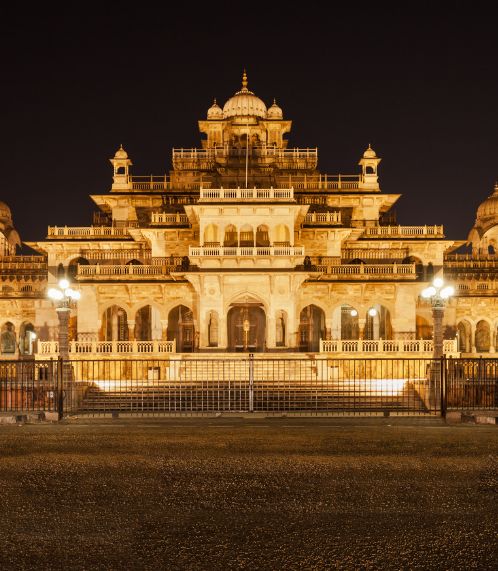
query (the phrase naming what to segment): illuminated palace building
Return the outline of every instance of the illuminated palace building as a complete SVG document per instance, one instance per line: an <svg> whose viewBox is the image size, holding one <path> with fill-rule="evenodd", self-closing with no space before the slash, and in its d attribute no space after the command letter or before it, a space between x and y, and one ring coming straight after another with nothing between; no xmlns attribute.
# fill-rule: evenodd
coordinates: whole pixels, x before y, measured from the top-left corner
<svg viewBox="0 0 498 571"><path fill-rule="evenodd" d="M444 319L444 349L446 353L484 354L496 351L498 322L495 242L498 238L498 188L479 208L475 225L469 235L473 253L455 253L468 242L445 239L442 225L401 226L394 222L392 207L401 195L381 193L378 175L380 159L370 146L361 154L357 175L325 175L318 170L318 148L289 148L287 137L292 125L275 101L269 107L249 89L244 73L241 89L221 107L215 101L198 127L203 136L201 148L173 148L170 175L148 177L131 175L132 161L122 146L111 160L114 180L109 192L90 195L98 208L91 225L82 227L50 226L47 239L27 243L38 255L16 256L19 239L8 207L0 202L0 318L2 359L31 355L43 359L57 356L58 320L53 301L47 298L47 289L65 273L82 295L69 320L70 356L76 358L106 358L167 357L168 353L306 352L342 355L381 353L385 355L432 354L432 305L419 294L435 276L442 276L455 287L455 295L447 301Z"/></svg>

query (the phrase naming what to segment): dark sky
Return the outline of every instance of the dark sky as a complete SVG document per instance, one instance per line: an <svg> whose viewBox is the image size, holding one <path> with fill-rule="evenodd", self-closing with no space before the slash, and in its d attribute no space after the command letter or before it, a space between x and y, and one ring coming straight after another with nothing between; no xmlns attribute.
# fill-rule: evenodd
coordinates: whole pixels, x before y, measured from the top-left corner
<svg viewBox="0 0 498 571"><path fill-rule="evenodd" d="M137 2L132 10L119 2L93 9L84 3L75 8L56 9L45 6L34 11L0 11L1 111L1 199L10 205L23 240L43 239L48 224L89 225L94 207L87 195L108 192L113 174L108 160L122 142L134 163L133 174L162 174L170 168L171 147L200 146L196 120L203 118L215 95L222 105L239 87L242 68L247 67L250 88L269 104L274 96L294 125L289 146L318 146L321 173L358 173L357 162L369 142L383 160L379 168L382 191L403 194L397 208L399 224L444 223L449 238L465 239L474 222L476 206L490 194L498 174L498 81L496 20L489 2L349 3L349 8L320 3L240 2L189 2L175 11Z"/></svg>

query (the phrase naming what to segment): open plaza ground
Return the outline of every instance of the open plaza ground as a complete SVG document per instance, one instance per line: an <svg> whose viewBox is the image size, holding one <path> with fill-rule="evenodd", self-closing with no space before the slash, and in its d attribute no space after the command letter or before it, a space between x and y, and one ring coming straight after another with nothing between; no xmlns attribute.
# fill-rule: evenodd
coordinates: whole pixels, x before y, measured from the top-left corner
<svg viewBox="0 0 498 571"><path fill-rule="evenodd" d="M498 430L496 426L447 425L439 419L366 418L176 418L88 419L67 420L60 424L46 423L0 426L0 491L2 514L0 521L0 569L443 569L498 569Z"/></svg>

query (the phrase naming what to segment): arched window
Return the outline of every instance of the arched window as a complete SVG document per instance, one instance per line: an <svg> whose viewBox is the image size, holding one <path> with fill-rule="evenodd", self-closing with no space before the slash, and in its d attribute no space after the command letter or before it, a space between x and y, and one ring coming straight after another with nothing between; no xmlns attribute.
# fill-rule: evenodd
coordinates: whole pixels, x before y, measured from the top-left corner
<svg viewBox="0 0 498 571"><path fill-rule="evenodd" d="M15 328L12 322L6 322L2 327L0 337L0 350L2 354L12 354L16 352L16 341Z"/></svg>
<svg viewBox="0 0 498 571"><path fill-rule="evenodd" d="M286 346L286 313L283 311L278 311L276 317L276 347L282 347Z"/></svg>
<svg viewBox="0 0 498 571"><path fill-rule="evenodd" d="M466 319L458 323L457 331L458 339L458 350L465 353L470 353L472 350L471 327L470 323Z"/></svg>
<svg viewBox="0 0 498 571"><path fill-rule="evenodd" d="M78 257L78 258L71 260L68 266L68 269L67 274L69 279L74 279L77 273L78 267L78 265L89 265L89 261L86 258L82 257Z"/></svg>
<svg viewBox="0 0 498 571"><path fill-rule="evenodd" d="M476 327L475 336L475 346L477 352L489 352L490 346L490 329L489 324L486 320L482 320L477 323Z"/></svg>
<svg viewBox="0 0 498 571"><path fill-rule="evenodd" d="M218 246L219 244L218 231L218 227L214 224L209 224L204 231L204 246Z"/></svg>
<svg viewBox="0 0 498 571"><path fill-rule="evenodd" d="M267 225L261 225L257 227L256 236L256 246L261 247L270 246L269 229Z"/></svg>
<svg viewBox="0 0 498 571"><path fill-rule="evenodd" d="M348 304L343 304L340 309L341 313L341 324L340 322L341 329L340 334L340 338L344 340L357 340L359 337L359 333L358 312L355 308Z"/></svg>
<svg viewBox="0 0 498 571"><path fill-rule="evenodd" d="M238 246L238 238L237 229L233 224L229 225L225 228L224 242L224 246L227 247L234 247Z"/></svg>
<svg viewBox="0 0 498 571"><path fill-rule="evenodd" d="M286 246L290 245L290 235L289 228L284 224L278 224L274 230L274 245L281 246Z"/></svg>
<svg viewBox="0 0 498 571"><path fill-rule="evenodd" d="M250 247L254 246L254 232L252 226L246 224L241 227L240 234L239 245L242 247Z"/></svg>

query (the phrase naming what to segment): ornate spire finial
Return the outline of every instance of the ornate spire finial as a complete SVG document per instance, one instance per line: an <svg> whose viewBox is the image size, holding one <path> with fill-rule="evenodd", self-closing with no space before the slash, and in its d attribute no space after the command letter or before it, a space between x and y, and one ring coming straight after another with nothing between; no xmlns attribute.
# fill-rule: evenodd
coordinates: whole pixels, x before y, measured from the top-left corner
<svg viewBox="0 0 498 571"><path fill-rule="evenodd" d="M242 82L242 87L243 89L247 89L248 82L247 78L247 74L245 69L245 67L243 71Z"/></svg>
<svg viewBox="0 0 498 571"><path fill-rule="evenodd" d="M213 101L213 105L217 105L217 103L216 96Z"/></svg>
<svg viewBox="0 0 498 571"><path fill-rule="evenodd" d="M273 101L273 105L277 105L276 102L276 98L274 97Z"/></svg>

